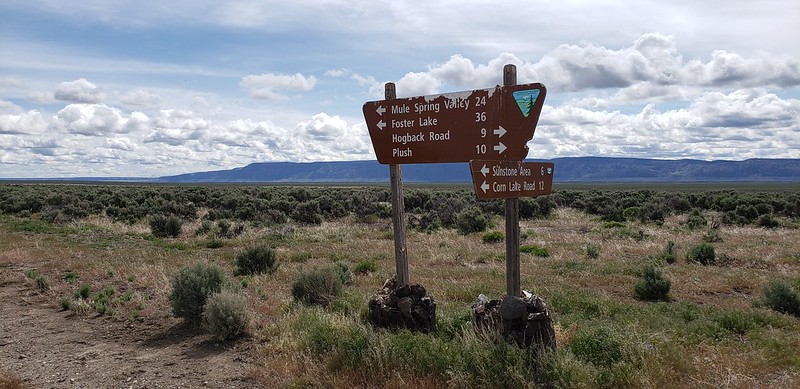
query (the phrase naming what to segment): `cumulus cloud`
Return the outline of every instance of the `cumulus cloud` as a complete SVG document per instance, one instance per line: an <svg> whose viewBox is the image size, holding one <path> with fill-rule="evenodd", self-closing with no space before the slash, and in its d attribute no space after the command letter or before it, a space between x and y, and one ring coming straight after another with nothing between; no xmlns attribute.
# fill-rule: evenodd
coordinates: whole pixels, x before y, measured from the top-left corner
<svg viewBox="0 0 800 389"><path fill-rule="evenodd" d="M502 68L506 64L516 64L519 82L542 82L551 90L566 92L598 91L605 90L614 91L613 103L622 104L672 100L678 99L685 101L710 87L726 91L754 87L790 88L800 85L800 59L786 56L761 56L749 58L726 51L713 51L708 60L697 59L685 60L679 51L673 36L649 32L639 37L628 47L614 49L590 43L560 45L535 62L523 60L511 53L503 53L484 64L477 64L461 55L453 55L446 62L433 64L425 72L409 72L398 80L398 93L404 96L439 93L443 86L456 89L466 89L490 87L501 83ZM373 86L368 84L371 95L375 95Z"/></svg>
<svg viewBox="0 0 800 389"><path fill-rule="evenodd" d="M134 151L136 148L136 146L132 140L126 137L114 137L105 140L105 147L110 149L114 149L126 151Z"/></svg>
<svg viewBox="0 0 800 389"><path fill-rule="evenodd" d="M763 89L745 89L728 93L706 92L686 108L659 111L653 104L646 105L641 111L627 114L619 111L594 110L566 105L557 107L545 106L535 135L531 142L532 157L575 156L583 155L710 159L783 158L800 158L800 99L783 99Z"/></svg>
<svg viewBox="0 0 800 389"><path fill-rule="evenodd" d="M158 116L152 119L152 129L145 139L144 143L163 143L174 146L182 145L190 141L201 140L210 127L210 123L205 119L193 112L184 110L162 110Z"/></svg>
<svg viewBox="0 0 800 389"><path fill-rule="evenodd" d="M312 90L316 84L317 80L314 76L307 77L299 73L293 75L267 73L259 75L249 75L242 78L239 84L248 91L251 97L268 100L281 99L286 99L289 97L277 91L298 91L302 92Z"/></svg>
<svg viewBox="0 0 800 389"><path fill-rule="evenodd" d="M63 130L69 133L90 136L103 136L110 133L118 133L125 132L128 120L119 108L109 106L102 104L69 104L58 112L57 117Z"/></svg>
<svg viewBox="0 0 800 389"><path fill-rule="evenodd" d="M52 118L47 116L36 110L32 110L27 112L18 114L0 114L0 134L36 135L47 132L53 122Z"/></svg>
<svg viewBox="0 0 800 389"><path fill-rule="evenodd" d="M54 96L57 100L76 103L98 103L102 101L104 97L96 85L83 78L77 80L62 82L57 86Z"/></svg>

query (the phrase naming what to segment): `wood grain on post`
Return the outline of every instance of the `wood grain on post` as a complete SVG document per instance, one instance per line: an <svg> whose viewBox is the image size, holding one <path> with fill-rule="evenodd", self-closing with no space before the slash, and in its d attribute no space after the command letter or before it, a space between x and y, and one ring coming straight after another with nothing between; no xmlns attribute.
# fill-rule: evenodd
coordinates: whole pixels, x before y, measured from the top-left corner
<svg viewBox="0 0 800 389"><path fill-rule="evenodd" d="M521 296L520 254L519 249L520 239L519 216L519 198L506 198L505 212L506 258L507 296ZM517 81L516 65L509 64L504 66L503 73L503 85L506 86L516 85Z"/></svg>
<svg viewBox="0 0 800 389"><path fill-rule="evenodd" d="M402 174L401 165L397 164L390 164L391 195L393 218L393 229L396 264L396 280L399 286L409 284L409 276L406 243L406 233L404 211L404 200L402 184ZM396 99L396 89L394 83L385 83L385 100Z"/></svg>

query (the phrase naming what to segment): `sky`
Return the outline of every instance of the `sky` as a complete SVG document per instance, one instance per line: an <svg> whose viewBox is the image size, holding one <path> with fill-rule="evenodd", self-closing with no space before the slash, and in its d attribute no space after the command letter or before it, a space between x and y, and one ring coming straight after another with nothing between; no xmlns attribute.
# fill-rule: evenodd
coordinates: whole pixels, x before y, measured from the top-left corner
<svg viewBox="0 0 800 389"><path fill-rule="evenodd" d="M243 167L251 163L277 161L307 162L376 159L361 109L365 102L383 99L384 82L396 82L398 98L488 88L502 83L502 66L516 64L519 83L542 82L548 93L527 157L538 159L587 156L717 160L760 158L800 158L800 6L797 0L571 0L516 2L479 1L291 0L258 1L176 0L153 2L118 0L3 0L0 4L0 178L121 177L151 177Z"/></svg>

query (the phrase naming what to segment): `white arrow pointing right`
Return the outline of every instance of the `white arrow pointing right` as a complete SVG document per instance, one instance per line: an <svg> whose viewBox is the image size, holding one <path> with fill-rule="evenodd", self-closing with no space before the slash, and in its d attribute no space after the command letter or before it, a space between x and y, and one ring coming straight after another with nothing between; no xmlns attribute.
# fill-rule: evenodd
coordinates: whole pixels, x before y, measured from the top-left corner
<svg viewBox="0 0 800 389"><path fill-rule="evenodd" d="M493 146L493 149L499 153L501 154L508 148L501 142L497 145Z"/></svg>
<svg viewBox="0 0 800 389"><path fill-rule="evenodd" d="M485 194L489 188L489 186L487 182L485 180L482 185L480 187L483 191Z"/></svg>
<svg viewBox="0 0 800 389"><path fill-rule="evenodd" d="M485 177L486 177L489 171L489 170L486 164L484 164L480 171L483 175Z"/></svg>
<svg viewBox="0 0 800 389"><path fill-rule="evenodd" d="M386 123L382 120L380 120L377 124L376 126L382 131L386 126Z"/></svg>
<svg viewBox="0 0 800 389"><path fill-rule="evenodd" d="M498 128L493 130L493 134L498 136L500 139L507 131L501 126Z"/></svg>
<svg viewBox="0 0 800 389"><path fill-rule="evenodd" d="M385 109L381 104L376 110L377 113L382 116L386 111L386 107Z"/></svg>

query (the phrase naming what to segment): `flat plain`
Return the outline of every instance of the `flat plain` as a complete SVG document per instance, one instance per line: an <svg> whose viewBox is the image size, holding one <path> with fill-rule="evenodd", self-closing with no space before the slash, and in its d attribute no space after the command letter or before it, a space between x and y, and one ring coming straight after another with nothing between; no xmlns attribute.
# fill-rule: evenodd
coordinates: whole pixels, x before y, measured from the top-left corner
<svg viewBox="0 0 800 389"><path fill-rule="evenodd" d="M797 294L800 288L800 197L795 187L756 188L596 186L557 187L552 196L525 202L520 226L522 287L544 298L553 317L557 338L557 350L538 353L512 346L496 335L476 332L471 325L471 305L481 293L496 299L505 294L505 245L489 233L503 230L502 202L476 202L469 191L460 187L419 186L407 189L406 209L413 220L407 239L411 283L421 283L437 303L438 330L430 334L372 329L366 320L368 300L395 271L394 246L385 187L203 186L30 184L2 184L0 188L0 386L37 387L415 387L800 387L800 317L772 309L765 289L778 281ZM171 279L179 269L197 263L219 266L232 286L247 298L250 324L244 335L222 341L172 315L170 303ZM294 282L313 269L333 269L337 263L352 272L340 294L325 306L301 304L291 295ZM245 249L266 244L276 252L279 265L271 274L240 275L235 260ZM650 301L636 296L635 289L648 263L658 269L671 284L667 297ZM155 236L151 222L156 215L180 217L182 227L176 236ZM713 261L702 264L692 253L701 244L714 247ZM476 226L463 215L467 209L479 209L487 224Z"/></svg>

